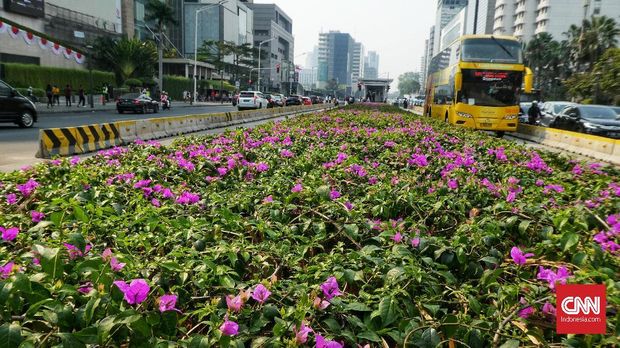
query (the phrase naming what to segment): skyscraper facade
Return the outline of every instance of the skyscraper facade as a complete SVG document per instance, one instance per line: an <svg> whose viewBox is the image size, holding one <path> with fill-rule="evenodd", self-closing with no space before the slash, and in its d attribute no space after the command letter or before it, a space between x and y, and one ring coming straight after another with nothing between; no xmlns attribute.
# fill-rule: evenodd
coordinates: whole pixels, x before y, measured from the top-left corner
<svg viewBox="0 0 620 348"><path fill-rule="evenodd" d="M374 79L378 78L379 73L379 69L380 57L376 51L369 51L365 59L365 70L364 77L370 79Z"/></svg>
<svg viewBox="0 0 620 348"><path fill-rule="evenodd" d="M320 33L319 38L318 76L318 83L320 87L326 86L329 81L334 80L340 85L351 85L351 69L355 42L349 33L341 33L337 31L331 31L327 33Z"/></svg>

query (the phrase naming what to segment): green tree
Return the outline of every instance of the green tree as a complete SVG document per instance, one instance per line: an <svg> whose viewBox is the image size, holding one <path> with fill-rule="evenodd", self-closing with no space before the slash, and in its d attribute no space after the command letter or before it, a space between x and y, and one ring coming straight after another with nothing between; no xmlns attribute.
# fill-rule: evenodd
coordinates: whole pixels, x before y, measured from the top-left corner
<svg viewBox="0 0 620 348"><path fill-rule="evenodd" d="M595 64L592 72L586 72L578 73L570 77L566 82L569 94L573 97L579 99L589 99L598 104L620 104L620 48L612 48L607 50Z"/></svg>
<svg viewBox="0 0 620 348"><path fill-rule="evenodd" d="M614 19L605 16L593 17L589 20L584 20L581 27L571 25L566 33L572 64L576 72L583 72L591 69L598 60L608 49L616 47L618 43L618 37L620 34L620 28Z"/></svg>
<svg viewBox="0 0 620 348"><path fill-rule="evenodd" d="M562 99L564 93L564 89L561 84L561 80L566 79L567 65L563 62L565 61L566 45L562 43L555 41L551 35L547 33L542 33L535 36L525 47L525 57L527 65L534 71L535 83L535 88L540 89L543 93L544 99Z"/></svg>
<svg viewBox="0 0 620 348"><path fill-rule="evenodd" d="M142 80L151 79L153 75L157 61L157 51L155 45L151 42L144 42L137 39L130 39L124 38L116 41L108 38L102 38L95 41L93 45L93 62L95 68L115 72L116 80L118 86L124 85L125 81L130 78L138 78Z"/></svg>
<svg viewBox="0 0 620 348"><path fill-rule="evenodd" d="M411 95L419 92L421 86L420 81L420 73L407 72L399 76L398 81L398 88L401 95L407 94Z"/></svg>
<svg viewBox="0 0 620 348"><path fill-rule="evenodd" d="M158 79L160 86L159 86L163 91L163 62L164 40L164 33L167 25L173 25L177 24L174 9L166 2L159 0L150 0L146 5L146 14L145 19L148 21L154 21L156 25L158 40L157 38L158 60Z"/></svg>

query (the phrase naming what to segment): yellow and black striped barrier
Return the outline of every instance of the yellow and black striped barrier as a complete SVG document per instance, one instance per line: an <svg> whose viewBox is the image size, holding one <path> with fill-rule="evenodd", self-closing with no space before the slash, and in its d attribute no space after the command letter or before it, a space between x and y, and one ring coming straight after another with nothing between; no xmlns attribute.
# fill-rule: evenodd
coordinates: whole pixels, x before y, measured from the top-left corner
<svg viewBox="0 0 620 348"><path fill-rule="evenodd" d="M44 129L40 130L39 147L36 157L41 158L51 158L55 156L67 156L92 152L116 146L127 145L138 139L145 140L156 139L194 132L212 128L251 121L257 118L261 119L270 118L296 113L329 109L331 105L315 105L311 106L296 106L279 109L270 109L250 111L230 112L211 114L180 116L138 120L122 121L111 123L88 125L73 127Z"/></svg>
<svg viewBox="0 0 620 348"><path fill-rule="evenodd" d="M56 155L67 156L95 151L121 145L122 141L118 127L115 123L89 125L76 127L44 129L40 131L39 149L36 155L39 158L51 158Z"/></svg>

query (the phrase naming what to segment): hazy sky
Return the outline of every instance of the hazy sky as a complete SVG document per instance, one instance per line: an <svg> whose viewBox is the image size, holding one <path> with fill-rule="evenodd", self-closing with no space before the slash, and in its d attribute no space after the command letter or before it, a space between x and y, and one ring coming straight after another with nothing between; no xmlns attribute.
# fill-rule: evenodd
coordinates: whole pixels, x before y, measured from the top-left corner
<svg viewBox="0 0 620 348"><path fill-rule="evenodd" d="M390 77L396 79L401 74L408 71L420 71L420 58L424 52L424 42L435 19L436 0L274 0L255 0L256 3L275 3L293 19L293 33L295 37L295 55L310 51L318 42L319 33L334 30L350 33L356 41L364 43L366 50L376 50L380 56L380 77L386 77L388 72ZM305 65L305 55L296 59L297 64Z"/></svg>

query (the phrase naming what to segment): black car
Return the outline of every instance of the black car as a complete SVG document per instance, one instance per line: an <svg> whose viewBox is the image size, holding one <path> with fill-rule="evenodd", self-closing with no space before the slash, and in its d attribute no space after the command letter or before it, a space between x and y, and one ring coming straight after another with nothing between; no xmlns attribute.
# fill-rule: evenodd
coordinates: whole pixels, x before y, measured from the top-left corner
<svg viewBox="0 0 620 348"><path fill-rule="evenodd" d="M119 114L123 113L126 111L131 111L135 113L147 113L149 110L155 113L159 112L159 102L152 99L144 94L136 93L128 93L130 94L125 94L120 97L117 102L117 110Z"/></svg>
<svg viewBox="0 0 620 348"><path fill-rule="evenodd" d="M557 128L584 133L618 139L620 139L620 117L611 107L600 105L576 105L565 108L562 112L556 119L555 124Z"/></svg>
<svg viewBox="0 0 620 348"><path fill-rule="evenodd" d="M550 101L545 103L541 108L541 112L542 116L540 120L540 125L547 127L556 127L556 118L566 107L578 105L572 102L560 101Z"/></svg>
<svg viewBox="0 0 620 348"><path fill-rule="evenodd" d="M26 97L20 94L17 90L0 80L0 123L14 123L23 128L27 128L32 127L37 120L37 113L35 105Z"/></svg>
<svg viewBox="0 0 620 348"><path fill-rule="evenodd" d="M611 107L619 116L620 114L620 106L613 106Z"/></svg>
<svg viewBox="0 0 620 348"><path fill-rule="evenodd" d="M290 106L303 105L303 101L301 97L299 96L289 96L286 100L286 106Z"/></svg>

